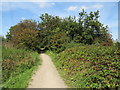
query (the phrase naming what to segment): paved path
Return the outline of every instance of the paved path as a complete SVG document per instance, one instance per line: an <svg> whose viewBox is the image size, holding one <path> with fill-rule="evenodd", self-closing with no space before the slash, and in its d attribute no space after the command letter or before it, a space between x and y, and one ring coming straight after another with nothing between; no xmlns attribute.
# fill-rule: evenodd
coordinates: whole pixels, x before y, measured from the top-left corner
<svg viewBox="0 0 120 90"><path fill-rule="evenodd" d="M53 62L52 62L50 57L48 55L44 54L40 54L40 56L42 60L42 64L35 73L32 78L32 82L31 80L29 87L28 85L28 88L66 88L67 87L64 83L60 76L59 76L58 72L53 64Z"/></svg>

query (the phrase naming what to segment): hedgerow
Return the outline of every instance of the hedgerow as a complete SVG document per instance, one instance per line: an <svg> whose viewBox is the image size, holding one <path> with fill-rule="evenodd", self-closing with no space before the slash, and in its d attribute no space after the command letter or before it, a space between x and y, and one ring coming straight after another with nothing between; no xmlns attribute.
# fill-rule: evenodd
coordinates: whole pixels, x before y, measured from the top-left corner
<svg viewBox="0 0 120 90"><path fill-rule="evenodd" d="M117 48L113 46L105 47L107 46L102 46L88 45L84 45L86 46L81 46L77 47L69 48L62 52L58 54L54 60L53 60L57 68L60 72L61 75L64 79L68 86L72 87L81 88L115 88L119 87L120 81L120 62L120 50Z"/></svg>

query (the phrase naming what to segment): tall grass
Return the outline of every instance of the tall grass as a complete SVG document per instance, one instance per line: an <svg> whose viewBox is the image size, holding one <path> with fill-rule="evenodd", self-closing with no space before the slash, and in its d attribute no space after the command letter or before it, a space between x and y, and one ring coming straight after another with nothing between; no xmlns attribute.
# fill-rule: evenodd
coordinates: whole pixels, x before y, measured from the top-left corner
<svg viewBox="0 0 120 90"><path fill-rule="evenodd" d="M3 46L2 49L2 87L7 88L26 88L29 82L30 77L31 78L33 70L35 70L40 63L39 54L36 52L32 52L28 50L27 51L23 49L17 49L12 47L10 48Z"/></svg>

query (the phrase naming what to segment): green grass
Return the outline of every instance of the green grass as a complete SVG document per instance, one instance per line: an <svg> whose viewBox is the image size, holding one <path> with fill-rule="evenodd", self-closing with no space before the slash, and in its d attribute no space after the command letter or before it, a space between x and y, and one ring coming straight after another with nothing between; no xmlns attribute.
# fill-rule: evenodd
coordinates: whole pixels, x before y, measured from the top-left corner
<svg viewBox="0 0 120 90"><path fill-rule="evenodd" d="M107 47L105 46L86 45L85 45L84 46L80 46L68 48L64 51L58 54L48 51L49 52L45 52L52 57L53 61L59 72L61 76L67 85L71 88L118 88L120 84L120 72L120 61L119 63L120 57L120 52L116 47L112 46Z"/></svg>
<svg viewBox="0 0 120 90"><path fill-rule="evenodd" d="M69 82L65 79L64 74L64 72L60 70L58 66L61 64L55 60L57 59L57 58L59 54L51 51L46 51L45 53L50 56L53 62L57 69L59 74L67 85L67 86L71 87Z"/></svg>
<svg viewBox="0 0 120 90"><path fill-rule="evenodd" d="M29 70L27 70L23 73L21 73L15 77L13 78L12 76L5 84L4 82L3 87L8 88L27 88L28 84L30 81L30 79L32 76L33 71L37 68L35 67L33 67Z"/></svg>
<svg viewBox="0 0 120 90"><path fill-rule="evenodd" d="M46 51L45 53L50 56L53 62L57 69L59 74L67 85L70 87L69 83L68 83L64 77L64 72L61 71L58 66L59 66L60 63L56 61L57 58L59 54L56 53L51 51Z"/></svg>
<svg viewBox="0 0 120 90"><path fill-rule="evenodd" d="M3 47L2 50L2 86L0 87L7 88L26 88L28 84L31 77L32 77L33 71L37 69L38 65L40 65L41 61L39 58L39 54L36 52L34 52L22 49L11 48Z"/></svg>

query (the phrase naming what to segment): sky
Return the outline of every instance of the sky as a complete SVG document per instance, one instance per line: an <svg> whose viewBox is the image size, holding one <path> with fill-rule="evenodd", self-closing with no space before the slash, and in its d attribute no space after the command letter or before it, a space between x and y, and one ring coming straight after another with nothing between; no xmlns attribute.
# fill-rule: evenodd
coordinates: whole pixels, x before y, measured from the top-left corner
<svg viewBox="0 0 120 90"><path fill-rule="evenodd" d="M2 8L0 8L0 20L2 21L2 24L0 24L0 28L2 29L2 32L0 32L0 36L1 35L5 37L5 36L9 30L10 27L15 25L21 21L22 20L28 19L32 19L37 21L41 21L40 20L39 16L42 14L47 13L51 15L59 16L61 17L74 16L78 17L82 9L86 9L85 10L88 14L90 11L94 11L92 12L99 10L100 12L100 16L99 21L105 25L108 25L109 29L109 31L112 35L112 37L114 40L118 39L118 2L39 2L36 0L36 2L33 2L32 0L24 2L15 2L5 0L5 1L0 3L0 7L2 6Z"/></svg>

